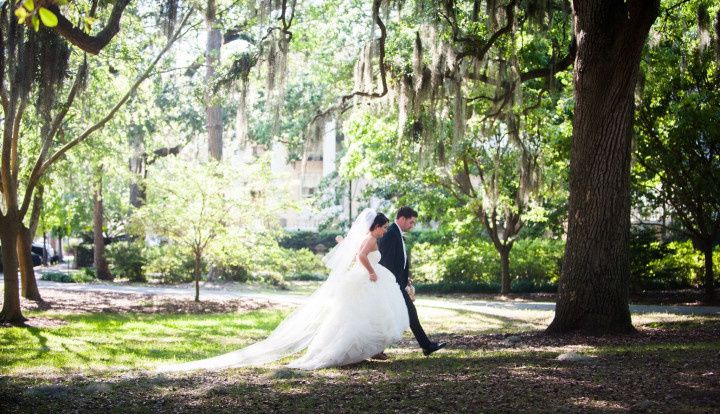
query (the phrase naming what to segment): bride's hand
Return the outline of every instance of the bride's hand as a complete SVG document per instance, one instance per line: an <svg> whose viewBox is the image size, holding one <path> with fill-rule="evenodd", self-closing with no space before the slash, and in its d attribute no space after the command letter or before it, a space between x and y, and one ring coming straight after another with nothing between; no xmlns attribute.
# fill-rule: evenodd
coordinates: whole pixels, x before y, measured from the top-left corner
<svg viewBox="0 0 720 414"><path fill-rule="evenodd" d="M374 282L378 281L377 280L377 275L374 273L370 273L370 280Z"/></svg>

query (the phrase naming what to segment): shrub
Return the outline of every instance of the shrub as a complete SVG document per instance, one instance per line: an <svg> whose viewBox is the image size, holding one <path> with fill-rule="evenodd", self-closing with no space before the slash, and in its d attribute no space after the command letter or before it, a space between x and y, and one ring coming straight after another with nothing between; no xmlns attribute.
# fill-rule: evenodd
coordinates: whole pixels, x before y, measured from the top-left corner
<svg viewBox="0 0 720 414"><path fill-rule="evenodd" d="M93 245L90 243L82 243L74 246L75 266L78 268L84 268L93 266L94 259L93 252Z"/></svg>
<svg viewBox="0 0 720 414"><path fill-rule="evenodd" d="M223 280L227 281L242 282L247 282L250 278L250 274L247 267L241 264L220 264L214 268L214 275Z"/></svg>
<svg viewBox="0 0 720 414"><path fill-rule="evenodd" d="M327 279L327 275L318 273L299 273L286 277L286 280L301 281L323 281Z"/></svg>
<svg viewBox="0 0 720 414"><path fill-rule="evenodd" d="M92 281L96 279L96 275L93 269L85 268L81 271L75 271L71 272L71 276L74 282L79 283L86 283Z"/></svg>
<svg viewBox="0 0 720 414"><path fill-rule="evenodd" d="M146 247L145 252L147 263L145 267L146 272L158 278L161 283L168 284L189 282L193 281L193 260L192 256L188 250L180 246L172 245L160 245L162 246Z"/></svg>
<svg viewBox="0 0 720 414"><path fill-rule="evenodd" d="M315 253L320 253L328 251L337 244L335 238L339 235L344 235L344 233L340 231L323 231L319 232L305 231L288 231L277 241L282 248L295 250L308 249Z"/></svg>
<svg viewBox="0 0 720 414"><path fill-rule="evenodd" d="M51 281L65 283L83 283L88 282L94 279L94 272L90 275L88 275L87 271L75 271L71 273L55 272L49 272L41 274L41 280L47 281Z"/></svg>
<svg viewBox="0 0 720 414"><path fill-rule="evenodd" d="M702 254L693 248L691 241L687 240L677 240L669 242L660 241L655 231L649 228L635 227L632 232L630 246L631 289L636 292L643 290L662 290L686 288L701 284L704 276L704 259ZM720 269L720 251L714 255L714 270L717 274Z"/></svg>
<svg viewBox="0 0 720 414"><path fill-rule="evenodd" d="M499 285L500 279L500 260L499 255L491 243L483 240L477 240L472 242L461 242L437 245L422 242L415 245L411 252L412 264L412 276L416 283L432 286L446 284L448 289L466 292L492 292L492 286ZM516 243L510 254L510 271L512 291L553 291L559 278L561 262L565 243L555 240L535 239L533 240L521 240Z"/></svg>
<svg viewBox="0 0 720 414"><path fill-rule="evenodd" d="M262 272L257 274L257 278L264 283L277 287L281 289L287 289L287 284L284 280L281 274L274 272Z"/></svg>
<svg viewBox="0 0 720 414"><path fill-rule="evenodd" d="M111 271L116 277L126 278L132 282L146 282L144 271L144 267L148 263L143 251L143 245L139 242L132 242L125 241L113 243L107 247L106 252Z"/></svg>
<svg viewBox="0 0 720 414"><path fill-rule="evenodd" d="M95 269L90 267L86 267L82 269L83 280L84 279L88 280L92 280L95 279L96 275Z"/></svg>
<svg viewBox="0 0 720 414"><path fill-rule="evenodd" d="M416 289L416 293L498 293L500 290L500 285L497 283L491 283L475 281L452 281L454 282L430 283L413 283Z"/></svg>
<svg viewBox="0 0 720 414"><path fill-rule="evenodd" d="M58 272L48 272L41 275L41 280L48 281L67 283L73 283L75 282L71 275L66 273Z"/></svg>
<svg viewBox="0 0 720 414"><path fill-rule="evenodd" d="M565 243L561 241L550 239L524 239L516 242L511 252L510 273L514 282L518 282L523 281L523 286L534 286L533 291L546 291L536 289L550 289L557 284L560 276L562 260L564 253Z"/></svg>

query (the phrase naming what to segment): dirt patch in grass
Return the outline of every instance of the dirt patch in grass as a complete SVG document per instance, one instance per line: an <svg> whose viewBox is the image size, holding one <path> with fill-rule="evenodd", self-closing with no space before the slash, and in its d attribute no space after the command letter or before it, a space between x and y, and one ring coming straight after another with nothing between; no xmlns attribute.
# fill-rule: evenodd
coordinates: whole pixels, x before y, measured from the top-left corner
<svg viewBox="0 0 720 414"><path fill-rule="evenodd" d="M24 311L35 310L49 311L59 313L124 313L128 312L137 313L164 313L191 314L241 312L281 306L272 300L243 297L234 299L224 299L220 300L206 299L196 302L191 299L183 299L174 297L150 294L86 291L66 291L51 289L47 289L42 292L44 302L22 301L22 307Z"/></svg>
<svg viewBox="0 0 720 414"><path fill-rule="evenodd" d="M638 327L636 333L623 335L601 336L595 336L573 333L558 335L550 335L542 331L538 331L513 334L466 335L454 333L436 334L434 339L447 342L454 349L485 350L517 348L534 350L577 346L594 347L640 346L644 344L694 344L704 342L715 342L720 344L720 318L710 318L703 321L696 322L664 323Z"/></svg>
<svg viewBox="0 0 720 414"><path fill-rule="evenodd" d="M644 291L630 294L630 302L633 304L674 305L695 306L720 306L720 296L713 301L706 301L704 290L698 289L683 289L679 290L670 290ZM438 294L433 296L472 300L513 301L523 302L528 301L556 302L557 298L557 293L547 293L539 292L537 293L513 293L505 295L495 294Z"/></svg>

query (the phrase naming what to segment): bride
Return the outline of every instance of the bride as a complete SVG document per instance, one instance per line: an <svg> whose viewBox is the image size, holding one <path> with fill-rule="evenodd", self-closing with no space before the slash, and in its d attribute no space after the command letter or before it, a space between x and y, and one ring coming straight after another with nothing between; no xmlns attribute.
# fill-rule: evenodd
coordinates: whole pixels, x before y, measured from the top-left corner
<svg viewBox="0 0 720 414"><path fill-rule="evenodd" d="M385 348L399 340L409 325L407 309L402 294L393 274L379 263L380 254L377 248L377 239L386 232L389 221L386 216L371 209L365 209L357 218L346 236L323 259L330 272L328 279L309 297L308 301L293 312L264 340L242 349L208 359L186 363L158 367L159 372L171 372L201 369L217 369L269 363L305 349L305 354L289 363L288 367L308 370L345 365L360 362L382 352Z"/></svg>

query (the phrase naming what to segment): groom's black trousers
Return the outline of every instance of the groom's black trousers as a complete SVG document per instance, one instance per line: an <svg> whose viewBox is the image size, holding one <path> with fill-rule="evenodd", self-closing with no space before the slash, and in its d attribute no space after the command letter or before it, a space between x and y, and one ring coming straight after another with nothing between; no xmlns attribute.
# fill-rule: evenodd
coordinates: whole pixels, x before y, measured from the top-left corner
<svg viewBox="0 0 720 414"><path fill-rule="evenodd" d="M431 342L424 331L419 321L416 309L406 290L404 288L400 288L408 310L409 321L410 327L413 333L421 348L425 349L429 349L431 345Z"/></svg>

